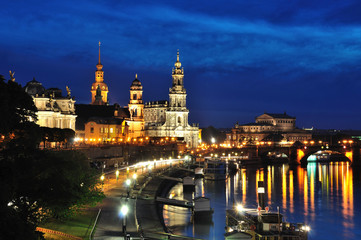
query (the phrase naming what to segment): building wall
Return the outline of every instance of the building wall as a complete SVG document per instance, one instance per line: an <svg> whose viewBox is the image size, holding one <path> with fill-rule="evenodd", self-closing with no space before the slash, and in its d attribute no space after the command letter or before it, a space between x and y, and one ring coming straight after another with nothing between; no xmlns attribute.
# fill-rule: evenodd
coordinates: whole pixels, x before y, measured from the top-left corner
<svg viewBox="0 0 361 240"><path fill-rule="evenodd" d="M94 121L90 121L86 123L85 124L85 141L92 142L97 143L95 142L99 142L114 141L112 140L117 141L121 139L125 140L128 136L128 126L123 122L125 124L101 124Z"/></svg>
<svg viewBox="0 0 361 240"><path fill-rule="evenodd" d="M146 126L149 125L161 124L165 123L166 119L167 102L163 103L153 102L149 103L147 103L144 108L144 119Z"/></svg>
<svg viewBox="0 0 361 240"><path fill-rule="evenodd" d="M39 97L33 96L34 103L38 110L37 114L38 118L37 124L42 127L56 128L60 128L62 129L67 128L71 129L75 131L75 122L76 118L74 105L75 101L70 98L62 98L56 99L44 97Z"/></svg>

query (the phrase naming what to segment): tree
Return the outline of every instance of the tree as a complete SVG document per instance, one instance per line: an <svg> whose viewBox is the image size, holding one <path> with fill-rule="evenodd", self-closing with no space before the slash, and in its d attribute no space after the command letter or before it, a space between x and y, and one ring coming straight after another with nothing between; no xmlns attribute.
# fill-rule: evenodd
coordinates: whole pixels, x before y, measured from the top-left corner
<svg viewBox="0 0 361 240"><path fill-rule="evenodd" d="M212 126L210 126L202 130L202 141L207 143L208 144L212 144L212 140L210 139L214 138L217 144L221 143L225 140L226 136L225 133L221 132L217 129Z"/></svg>
<svg viewBox="0 0 361 240"><path fill-rule="evenodd" d="M18 83L9 80L6 84L4 77L0 74L0 109L1 113L0 124L0 134L5 135L11 134L13 130L17 129L22 128L21 125L38 119L36 114L37 110L32 99L23 89Z"/></svg>
<svg viewBox="0 0 361 240"><path fill-rule="evenodd" d="M35 231L37 225L46 217L65 218L75 213L77 209L85 205L97 203L105 196L97 187L99 179L90 167L86 157L81 153L73 151L55 151L41 150L36 147L41 140L42 134L41 128L32 121L36 119L36 108L31 97L22 89L20 85L11 81L5 83L4 78L0 75L0 107L1 111L0 126L0 216L7 221L0 221L0 236L6 239L38 239L42 235ZM73 134L69 131L65 130L60 134L62 139L67 139Z"/></svg>

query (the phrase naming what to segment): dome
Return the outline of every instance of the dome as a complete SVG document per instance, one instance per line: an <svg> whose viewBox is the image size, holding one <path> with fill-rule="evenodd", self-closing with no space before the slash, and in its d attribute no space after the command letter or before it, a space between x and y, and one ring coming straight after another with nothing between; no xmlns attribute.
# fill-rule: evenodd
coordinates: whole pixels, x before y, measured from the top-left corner
<svg viewBox="0 0 361 240"><path fill-rule="evenodd" d="M33 80L27 83L24 89L26 93L27 93L32 96L41 95L45 93L45 89L40 82L36 81L35 78Z"/></svg>
<svg viewBox="0 0 361 240"><path fill-rule="evenodd" d="M131 86L142 86L140 81L137 79L136 79L133 81Z"/></svg>
<svg viewBox="0 0 361 240"><path fill-rule="evenodd" d="M133 81L131 85L131 89L142 89L142 84L141 83L137 78L137 73L134 81L133 79Z"/></svg>

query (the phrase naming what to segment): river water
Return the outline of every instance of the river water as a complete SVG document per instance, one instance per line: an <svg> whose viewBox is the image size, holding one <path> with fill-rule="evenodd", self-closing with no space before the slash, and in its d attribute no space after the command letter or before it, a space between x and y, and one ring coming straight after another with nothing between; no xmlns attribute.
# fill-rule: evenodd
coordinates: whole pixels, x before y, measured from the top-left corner
<svg viewBox="0 0 361 240"><path fill-rule="evenodd" d="M175 234L204 239L224 239L226 219L226 209L231 209L235 203L242 203L245 208L257 208L258 204L257 197L257 181L264 180L266 195L265 203L272 210L276 212L278 205L287 222L306 223L312 228L308 235L310 240L331 239L361 239L361 169L353 168L346 162L324 164L309 163L307 167L283 165L269 166L262 168L250 167L240 170L234 175L223 181L197 180L196 189L194 196L204 196L211 199L211 206L214 210L212 224L191 224L191 214L188 209L165 205L163 213L165 223L171 231ZM178 183L170 192L171 197L189 199L193 196L184 196L182 185Z"/></svg>

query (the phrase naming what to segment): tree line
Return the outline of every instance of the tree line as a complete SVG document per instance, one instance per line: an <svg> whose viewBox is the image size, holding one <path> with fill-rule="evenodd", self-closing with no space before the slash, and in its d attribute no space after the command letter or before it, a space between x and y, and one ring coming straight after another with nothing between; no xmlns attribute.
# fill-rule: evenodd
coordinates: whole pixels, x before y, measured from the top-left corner
<svg viewBox="0 0 361 240"><path fill-rule="evenodd" d="M42 239L42 233L35 230L39 224L49 218L65 219L75 214L82 207L96 204L105 196L98 187L99 179L95 170L91 169L85 155L76 151L53 151L45 149L41 150L38 146L43 141L67 142L74 137L74 131L56 129L42 128L35 124L37 110L32 99L19 84L10 80L6 81L0 74L0 109L1 113L0 124L0 217L0 236L4 239Z"/></svg>

